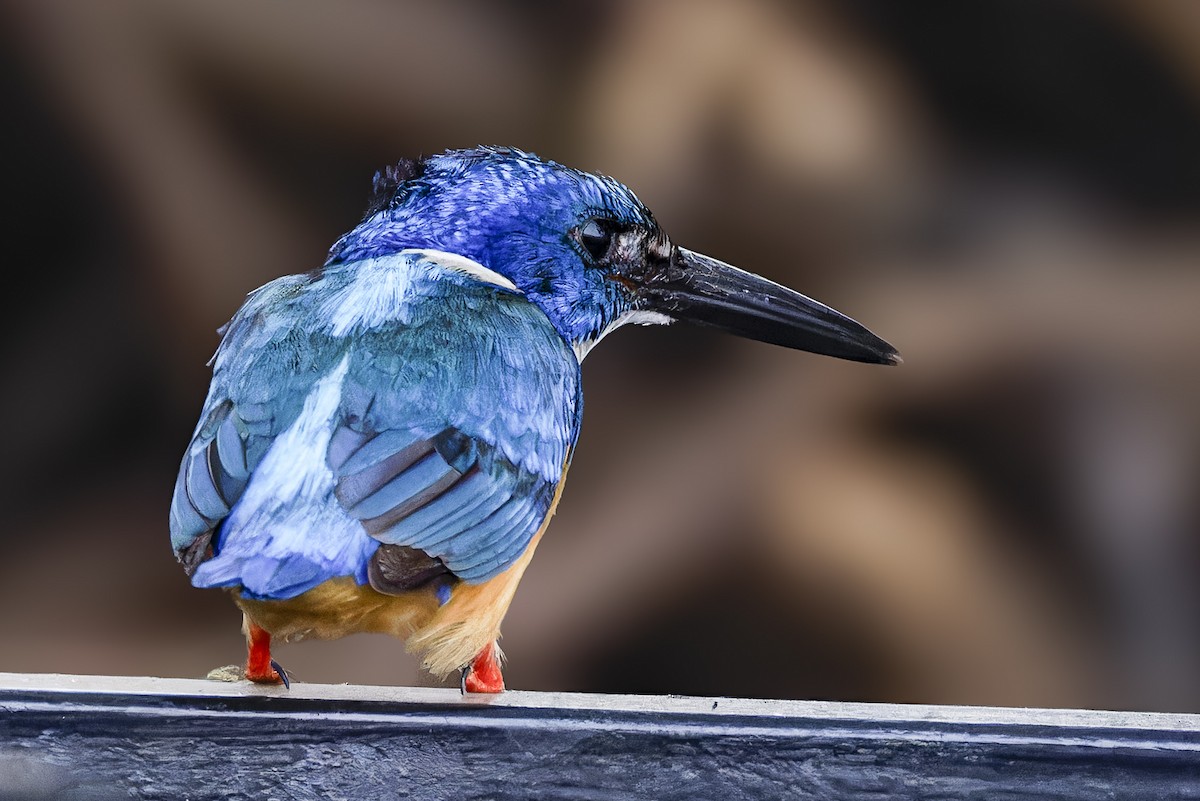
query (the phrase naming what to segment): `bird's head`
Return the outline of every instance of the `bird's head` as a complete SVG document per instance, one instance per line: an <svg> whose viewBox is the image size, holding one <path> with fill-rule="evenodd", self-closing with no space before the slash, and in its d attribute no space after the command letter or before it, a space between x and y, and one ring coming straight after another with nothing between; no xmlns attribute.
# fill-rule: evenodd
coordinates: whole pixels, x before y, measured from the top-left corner
<svg viewBox="0 0 1200 801"><path fill-rule="evenodd" d="M568 168L511 148L483 148L444 153L418 162L403 162L376 175L374 196L362 222L334 245L329 257L332 264L385 255L407 248L430 248L466 256L508 279L538 306L581 357L605 334L625 323L664 324L678 320L715 327L748 338L857 361L890 364L900 361L896 350L859 323L814 300L761 277L675 245L629 188L610 178Z"/></svg>

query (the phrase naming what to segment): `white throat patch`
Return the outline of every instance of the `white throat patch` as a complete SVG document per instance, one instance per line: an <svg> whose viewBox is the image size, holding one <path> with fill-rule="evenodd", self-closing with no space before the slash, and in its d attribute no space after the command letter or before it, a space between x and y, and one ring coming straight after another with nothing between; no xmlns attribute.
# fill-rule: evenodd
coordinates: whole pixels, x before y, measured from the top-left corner
<svg viewBox="0 0 1200 801"><path fill-rule="evenodd" d="M572 346L579 362L581 363L593 347L611 332L627 324L640 325L668 325L674 322L673 318L659 312L641 310L627 312L619 316L601 331L594 339L577 342Z"/></svg>

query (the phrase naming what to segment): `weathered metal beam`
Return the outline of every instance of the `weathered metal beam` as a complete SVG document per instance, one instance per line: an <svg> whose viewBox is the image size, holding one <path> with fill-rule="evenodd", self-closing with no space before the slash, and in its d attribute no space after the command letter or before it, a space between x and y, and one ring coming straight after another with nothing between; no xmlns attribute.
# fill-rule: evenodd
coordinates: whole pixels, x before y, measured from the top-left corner
<svg viewBox="0 0 1200 801"><path fill-rule="evenodd" d="M455 690L294 684L291 690L193 680L17 674L0 674L0 799L212 798L347 799L593 798L704 799L812 798L817 799L1139 799L1200 797L1200 716L1192 715L510 692L494 698L461 697Z"/></svg>

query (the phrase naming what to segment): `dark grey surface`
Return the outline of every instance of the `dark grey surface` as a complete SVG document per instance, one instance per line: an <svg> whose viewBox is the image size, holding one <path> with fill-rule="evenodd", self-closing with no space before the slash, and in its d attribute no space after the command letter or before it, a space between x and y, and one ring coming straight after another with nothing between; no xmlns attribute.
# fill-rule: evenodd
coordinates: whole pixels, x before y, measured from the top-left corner
<svg viewBox="0 0 1200 801"><path fill-rule="evenodd" d="M427 799L747 799L756 798L873 799L1200 799L1200 723L1192 716L742 701L721 699L636 698L520 693L482 704L443 690L298 686L291 692L189 681L36 677L24 682L0 674L0 799L64 798Z"/></svg>

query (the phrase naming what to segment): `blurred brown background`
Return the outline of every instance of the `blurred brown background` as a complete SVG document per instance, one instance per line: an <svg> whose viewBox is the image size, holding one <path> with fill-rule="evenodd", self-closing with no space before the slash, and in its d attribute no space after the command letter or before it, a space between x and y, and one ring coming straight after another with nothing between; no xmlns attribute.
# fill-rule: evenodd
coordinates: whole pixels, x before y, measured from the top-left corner
<svg viewBox="0 0 1200 801"><path fill-rule="evenodd" d="M585 374L588 412L565 499L512 608L505 629L509 686L520 688L1200 711L1199 479L1200 468L1200 5L1187 1L896 3L890 0L430 3L192 0L4 0L0 5L7 267L2 302L4 556L0 566L0 670L197 676L243 656L238 613L221 592L191 589L168 549L166 512L175 470L204 395L216 329L261 282L319 265L329 244L358 220L373 169L396 158L481 143L511 144L630 183L678 242L795 286L859 318L897 345L907 360L900 369L867 368L682 328L622 331L589 358ZM280 648L279 657L302 681L427 682L398 641L366 636Z"/></svg>

